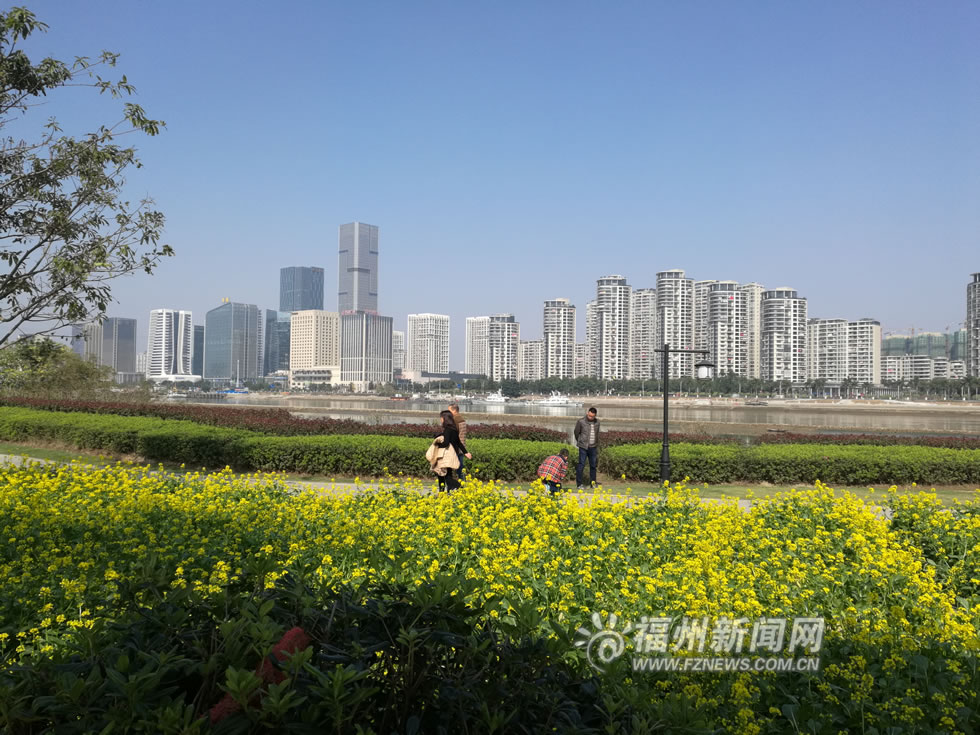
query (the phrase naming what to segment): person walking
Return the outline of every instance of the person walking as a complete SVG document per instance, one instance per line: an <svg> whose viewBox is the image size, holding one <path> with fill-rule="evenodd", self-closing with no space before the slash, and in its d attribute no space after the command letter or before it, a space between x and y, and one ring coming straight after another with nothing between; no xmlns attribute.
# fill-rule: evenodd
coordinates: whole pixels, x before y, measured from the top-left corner
<svg viewBox="0 0 980 735"><path fill-rule="evenodd" d="M590 407L585 417L578 419L574 429L574 438L579 451L579 455L576 473L576 481L578 489L584 489L583 478L584 466L587 458L589 464L590 474L590 483L592 487L596 487L597 461L600 423L597 417L597 411L595 407Z"/></svg>
<svg viewBox="0 0 980 735"><path fill-rule="evenodd" d="M465 445L467 434L466 422L459 410L459 404L455 402L448 404L448 410L453 414L453 418L457 428L459 435L460 442ZM464 453L458 453L459 464L457 475L460 481L465 480L464 469Z"/></svg>
<svg viewBox="0 0 980 735"><path fill-rule="evenodd" d="M452 414L451 410L444 410L440 412L441 426L441 433L437 440L441 437L443 446L445 446L447 451L454 451L459 455L464 456L468 459L472 459L472 455L467 450L460 438L460 434ZM449 491L460 488L460 482L453 468L447 467L446 475L438 477L440 491L444 490Z"/></svg>
<svg viewBox="0 0 980 735"><path fill-rule="evenodd" d="M546 458L539 466L537 473L539 477L543 480L545 486L553 496L560 492L562 488L561 484L567 473L567 462L569 455L569 450L564 448L556 455L552 455Z"/></svg>

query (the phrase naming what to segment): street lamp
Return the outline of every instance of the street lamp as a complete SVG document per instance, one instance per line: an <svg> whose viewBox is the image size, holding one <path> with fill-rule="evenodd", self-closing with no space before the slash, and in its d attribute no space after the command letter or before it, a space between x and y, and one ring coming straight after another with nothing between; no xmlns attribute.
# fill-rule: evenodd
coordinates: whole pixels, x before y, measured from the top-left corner
<svg viewBox="0 0 980 735"><path fill-rule="evenodd" d="M668 367L670 354L694 354L706 356L711 353L707 350L670 348L669 344L665 343L662 349L657 349L653 351L662 354L663 419L662 448L660 463L660 482L669 481L671 473L669 450L669 376ZM707 360L703 359L696 364L698 378L707 378L711 370L715 365Z"/></svg>

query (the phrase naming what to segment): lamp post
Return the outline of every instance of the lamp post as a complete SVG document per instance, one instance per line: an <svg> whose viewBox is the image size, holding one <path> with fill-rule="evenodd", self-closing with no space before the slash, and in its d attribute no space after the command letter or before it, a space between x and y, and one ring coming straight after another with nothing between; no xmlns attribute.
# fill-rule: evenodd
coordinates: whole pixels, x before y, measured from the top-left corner
<svg viewBox="0 0 980 735"><path fill-rule="evenodd" d="M661 482L670 481L671 470L669 452L669 356L673 354L694 354L706 356L711 353L707 350L671 348L666 342L661 349L657 349L653 351L662 354L663 419L662 448L660 463L660 478ZM703 359L696 366L699 378L707 377L708 371L715 365Z"/></svg>

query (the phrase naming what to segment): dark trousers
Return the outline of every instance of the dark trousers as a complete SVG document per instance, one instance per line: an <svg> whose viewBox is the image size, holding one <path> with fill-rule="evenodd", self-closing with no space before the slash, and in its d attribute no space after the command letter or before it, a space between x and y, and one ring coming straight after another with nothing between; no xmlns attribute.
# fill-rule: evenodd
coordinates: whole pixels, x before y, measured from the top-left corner
<svg viewBox="0 0 980 735"><path fill-rule="evenodd" d="M447 491L459 489L461 485L459 480L455 475L455 469L447 469L446 476L437 476L439 489L441 491Z"/></svg>
<svg viewBox="0 0 980 735"><path fill-rule="evenodd" d="M596 481L597 459L597 447L592 447L585 449L579 447L579 457L576 472L576 482L577 486L583 486L583 472L586 460L588 459L590 474L590 483L594 485Z"/></svg>
<svg viewBox="0 0 980 735"><path fill-rule="evenodd" d="M461 481L465 479L464 468L464 461L465 455L460 453L457 454L459 461L459 466L456 472L459 479Z"/></svg>
<svg viewBox="0 0 980 735"><path fill-rule="evenodd" d="M550 493L553 496L557 494L562 491L562 486L560 482L556 482L549 480L544 480L544 486Z"/></svg>

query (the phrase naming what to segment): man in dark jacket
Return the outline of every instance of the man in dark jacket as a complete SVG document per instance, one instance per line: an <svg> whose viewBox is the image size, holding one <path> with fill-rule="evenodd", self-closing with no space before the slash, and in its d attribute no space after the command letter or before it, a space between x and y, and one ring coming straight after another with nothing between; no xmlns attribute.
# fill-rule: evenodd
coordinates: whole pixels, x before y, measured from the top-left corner
<svg viewBox="0 0 980 735"><path fill-rule="evenodd" d="M579 450L579 455L576 473L576 481L579 489L584 489L583 480L583 472L586 459L588 459L590 471L590 483L593 488L596 484L597 458L600 423L597 417L597 409L592 407L587 410L587 415L577 421L574 431L574 438Z"/></svg>

